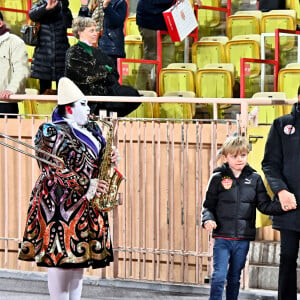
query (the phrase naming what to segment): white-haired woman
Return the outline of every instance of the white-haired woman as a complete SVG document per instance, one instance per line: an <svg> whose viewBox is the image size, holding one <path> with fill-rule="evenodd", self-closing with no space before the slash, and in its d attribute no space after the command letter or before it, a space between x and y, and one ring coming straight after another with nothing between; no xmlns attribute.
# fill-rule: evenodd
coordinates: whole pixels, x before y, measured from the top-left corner
<svg viewBox="0 0 300 300"><path fill-rule="evenodd" d="M66 69L65 76L73 80L85 95L110 96L140 96L137 90L130 86L120 85L118 81L119 75L112 59L108 56L98 47L94 47L97 43L98 36L95 22L92 18L86 17L78 17L73 20L72 28L74 36L79 39L78 43L69 48L66 55ZM91 108L92 113L98 114L100 108L109 112L117 112L120 117L124 116L128 114L138 107L141 103L118 102L112 99L112 102L103 102L95 103Z"/></svg>

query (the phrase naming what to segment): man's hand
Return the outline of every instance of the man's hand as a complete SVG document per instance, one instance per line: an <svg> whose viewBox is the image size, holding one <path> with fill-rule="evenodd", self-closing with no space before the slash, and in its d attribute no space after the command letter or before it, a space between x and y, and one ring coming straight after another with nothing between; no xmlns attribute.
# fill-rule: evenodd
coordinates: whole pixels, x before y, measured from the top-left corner
<svg viewBox="0 0 300 300"><path fill-rule="evenodd" d="M201 8L202 4L201 0L196 0L196 2L199 8L200 6Z"/></svg>
<svg viewBox="0 0 300 300"><path fill-rule="evenodd" d="M279 201L280 201L282 209L285 211L290 211L288 210L296 209L297 205L296 199L294 194L291 193L286 190L281 190L283 191L278 192Z"/></svg>
<svg viewBox="0 0 300 300"><path fill-rule="evenodd" d="M217 226L216 222L212 220L209 220L204 223L204 228L209 231L211 231L217 227Z"/></svg>
<svg viewBox="0 0 300 300"><path fill-rule="evenodd" d="M103 3L103 7L105 8L110 4L111 0L104 0Z"/></svg>
<svg viewBox="0 0 300 300"><path fill-rule="evenodd" d="M87 6L89 1L87 0L81 0L81 5L83 6Z"/></svg>
<svg viewBox="0 0 300 300"><path fill-rule="evenodd" d="M50 10L54 8L56 8L54 7L58 4L58 0L48 0L46 8L46 10Z"/></svg>
<svg viewBox="0 0 300 300"><path fill-rule="evenodd" d="M6 90L1 92L0 93L0 99L9 99L10 95L14 94L10 91Z"/></svg>

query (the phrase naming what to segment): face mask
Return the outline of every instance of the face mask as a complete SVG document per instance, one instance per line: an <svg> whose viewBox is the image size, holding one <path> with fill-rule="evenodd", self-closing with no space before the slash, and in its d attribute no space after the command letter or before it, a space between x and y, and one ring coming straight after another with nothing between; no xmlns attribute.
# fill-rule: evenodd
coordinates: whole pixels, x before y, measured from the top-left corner
<svg viewBox="0 0 300 300"><path fill-rule="evenodd" d="M87 100L85 99L81 99L76 102L72 108L72 114L68 114L68 118L70 118L74 120L78 125L83 126L87 124L89 119L90 109L88 105L87 104Z"/></svg>

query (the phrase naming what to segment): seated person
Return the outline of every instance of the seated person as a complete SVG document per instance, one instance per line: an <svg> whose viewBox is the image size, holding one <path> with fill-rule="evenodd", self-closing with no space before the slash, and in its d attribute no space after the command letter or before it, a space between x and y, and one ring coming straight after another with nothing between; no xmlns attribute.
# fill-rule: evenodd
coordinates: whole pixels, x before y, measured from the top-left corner
<svg viewBox="0 0 300 300"><path fill-rule="evenodd" d="M19 94L24 94L25 90L26 81L29 75L28 57L25 45L22 39L15 35L10 33L8 28L7 28L2 14L0 11L0 66L1 70L0 83L0 113L18 113L18 103L9 102L10 95L18 93ZM1 100L4 99L5 101Z"/></svg>
<svg viewBox="0 0 300 300"><path fill-rule="evenodd" d="M118 83L119 75L113 61L100 48L92 46L97 44L97 37L96 24L93 19L86 17L77 17L73 22L73 26L72 27L74 36L79 39L78 43L68 49L66 56L66 66L65 75L73 81L81 90L85 95L102 96L140 96L137 90L129 86L121 85ZM113 101L111 102L102 102L90 104L91 109L91 113L98 114L99 110L107 110L108 112L117 112L118 116L122 117L128 114L137 108L141 103L134 103Z"/></svg>

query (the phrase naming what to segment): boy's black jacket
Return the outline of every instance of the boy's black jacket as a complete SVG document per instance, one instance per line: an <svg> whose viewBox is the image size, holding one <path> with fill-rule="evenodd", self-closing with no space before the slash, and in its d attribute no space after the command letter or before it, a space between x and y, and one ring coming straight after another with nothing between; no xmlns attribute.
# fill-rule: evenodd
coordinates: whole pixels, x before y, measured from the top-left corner
<svg viewBox="0 0 300 300"><path fill-rule="evenodd" d="M220 167L216 168L211 176L203 205L202 218L202 226L208 220L213 220L217 223L217 227L213 232L213 237L221 237L254 240L256 232L255 224L256 216L256 207L263 213L269 215L276 215L284 213L278 201L271 201L260 175L252 168L247 164L244 168L239 178L235 178L227 163Z"/></svg>

